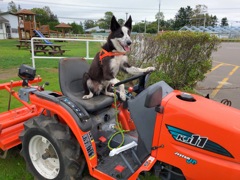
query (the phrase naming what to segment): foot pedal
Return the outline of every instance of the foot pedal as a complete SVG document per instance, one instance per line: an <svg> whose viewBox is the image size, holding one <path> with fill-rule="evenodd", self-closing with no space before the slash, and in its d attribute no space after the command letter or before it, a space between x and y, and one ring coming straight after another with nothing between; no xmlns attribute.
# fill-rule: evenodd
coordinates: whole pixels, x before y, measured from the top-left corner
<svg viewBox="0 0 240 180"><path fill-rule="evenodd" d="M125 167L120 165L118 165L113 169L119 173L122 173L125 169Z"/></svg>

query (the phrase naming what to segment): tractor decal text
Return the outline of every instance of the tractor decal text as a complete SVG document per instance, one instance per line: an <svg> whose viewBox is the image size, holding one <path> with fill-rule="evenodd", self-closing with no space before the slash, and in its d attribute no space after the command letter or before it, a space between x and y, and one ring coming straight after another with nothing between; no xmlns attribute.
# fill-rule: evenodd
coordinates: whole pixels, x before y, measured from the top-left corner
<svg viewBox="0 0 240 180"><path fill-rule="evenodd" d="M189 144L193 146L196 146L200 148L204 148L205 145L208 140L208 138L206 137L202 137L198 135L194 134L190 137L182 135L183 134L178 134L176 138L177 141L180 141L184 143Z"/></svg>
<svg viewBox="0 0 240 180"><path fill-rule="evenodd" d="M171 135L172 135L173 139L176 141L186 144L212 152L218 154L222 155L227 157L234 158L232 154L230 152L220 145L212 141L207 137L201 136L197 134L192 133L173 126L167 125L166 126L166 127Z"/></svg>
<svg viewBox="0 0 240 180"><path fill-rule="evenodd" d="M88 153L90 159L93 159L91 158L95 157L95 155L93 147L91 141L91 136L90 138L91 135L87 133L88 134L84 134L82 137L85 147Z"/></svg>
<svg viewBox="0 0 240 180"><path fill-rule="evenodd" d="M197 160L191 158L178 152L175 152L174 154L179 157L187 160L185 161L189 164L193 164L193 165L197 164Z"/></svg>

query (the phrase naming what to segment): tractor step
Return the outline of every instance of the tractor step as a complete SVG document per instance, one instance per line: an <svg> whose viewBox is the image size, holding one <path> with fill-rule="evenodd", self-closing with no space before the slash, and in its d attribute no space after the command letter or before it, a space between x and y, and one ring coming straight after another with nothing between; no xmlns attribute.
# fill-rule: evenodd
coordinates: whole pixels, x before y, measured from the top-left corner
<svg viewBox="0 0 240 180"><path fill-rule="evenodd" d="M127 162L128 162L132 169L130 170L129 168L123 160L121 156L120 155L116 155L111 157L110 156L100 157L99 159L99 163L97 167L97 169L117 179L124 180L122 179L126 179L132 174L131 170L136 171L140 166L133 156L132 153L131 149L130 149L121 153L125 158ZM119 171L119 167L121 167L120 169Z"/></svg>

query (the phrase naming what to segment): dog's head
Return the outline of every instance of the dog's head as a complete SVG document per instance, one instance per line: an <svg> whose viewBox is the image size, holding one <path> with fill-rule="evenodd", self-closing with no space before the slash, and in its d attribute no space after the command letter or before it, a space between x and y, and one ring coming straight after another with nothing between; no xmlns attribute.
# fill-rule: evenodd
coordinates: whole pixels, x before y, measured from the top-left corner
<svg viewBox="0 0 240 180"><path fill-rule="evenodd" d="M110 27L111 33L108 39L112 42L114 49L119 52L125 52L130 51L130 46L132 42L131 37L130 39L130 35L132 28L132 20L131 15L128 19L125 24L121 27L119 23L117 21L114 15L111 20L111 25Z"/></svg>

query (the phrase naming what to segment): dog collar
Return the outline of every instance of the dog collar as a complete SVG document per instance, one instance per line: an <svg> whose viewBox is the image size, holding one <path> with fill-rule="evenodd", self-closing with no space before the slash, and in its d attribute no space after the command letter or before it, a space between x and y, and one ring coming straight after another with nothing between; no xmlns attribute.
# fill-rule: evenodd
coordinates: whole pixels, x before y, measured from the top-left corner
<svg viewBox="0 0 240 180"><path fill-rule="evenodd" d="M109 52L103 49L102 49L99 54L99 61L102 63L103 58L113 56L125 55L127 53L125 52Z"/></svg>

